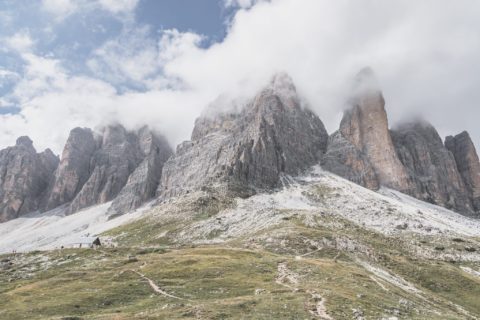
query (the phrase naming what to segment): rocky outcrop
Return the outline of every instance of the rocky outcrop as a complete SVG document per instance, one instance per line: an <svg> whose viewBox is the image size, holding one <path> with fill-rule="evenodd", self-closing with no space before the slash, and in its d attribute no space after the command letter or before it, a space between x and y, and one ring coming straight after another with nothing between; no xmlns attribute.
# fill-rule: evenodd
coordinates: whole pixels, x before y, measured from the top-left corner
<svg viewBox="0 0 480 320"><path fill-rule="evenodd" d="M109 210L111 215L123 214L137 208L146 201L155 196L161 178L163 166L173 153L173 152L165 138L160 135L156 134L144 127L138 132L139 142L144 158L142 162L137 167L129 177L127 182L113 202Z"/></svg>
<svg viewBox="0 0 480 320"><path fill-rule="evenodd" d="M411 123L401 125L391 132L398 154L402 162L407 169L410 177L414 184L414 188L411 192L416 198L449 208L467 214L472 214L472 205L467 192L465 185L459 172L453 154L446 149L438 133L433 126L424 121L416 121Z"/></svg>
<svg viewBox="0 0 480 320"><path fill-rule="evenodd" d="M340 124L339 133L332 137L327 153L328 157L324 163L325 168L346 178L372 189L377 189L380 184L407 193L411 188L411 183L405 169L397 156L389 131L387 115L385 109L385 102L374 75L370 68L365 68L356 76L349 105Z"/></svg>
<svg viewBox="0 0 480 320"><path fill-rule="evenodd" d="M137 138L134 133L129 133L120 125L106 127L102 133L102 135L97 137L97 149L93 154L90 161L90 176L72 201L69 208L69 212L75 212L81 209L95 204L107 202L113 199L125 185L129 176L139 164L142 160L141 153Z"/></svg>
<svg viewBox="0 0 480 320"><path fill-rule="evenodd" d="M97 149L97 143L94 138L92 130L87 128L74 128L71 132L64 148L59 166L56 171L54 180L50 190L48 200L44 209L49 210L73 200L90 176L90 167L93 154Z"/></svg>
<svg viewBox="0 0 480 320"><path fill-rule="evenodd" d="M16 145L0 151L0 222L6 221L27 213L37 210L46 192L49 182L52 178L59 161L57 157L48 149L41 153L37 153L31 140L27 137L21 137L17 139Z"/></svg>
<svg viewBox="0 0 480 320"><path fill-rule="evenodd" d="M468 132L465 131L455 136L448 136L445 141L446 148L452 153L455 158L458 170L462 178L475 211L478 217L480 210L480 164L477 152Z"/></svg>
<svg viewBox="0 0 480 320"><path fill-rule="evenodd" d="M379 181L374 169L366 155L358 149L338 131L330 136L327 151L321 162L322 167L327 170L360 185L373 190L377 190L380 186Z"/></svg>
<svg viewBox="0 0 480 320"><path fill-rule="evenodd" d="M258 189L267 189L279 186L283 174L296 174L318 162L326 148L328 136L321 120L307 108L302 106L292 81L288 75L279 74L274 77L269 85L250 101L237 113L224 113L211 116L203 116L196 121L191 140L178 145L176 153L165 165L159 190L159 194L164 198L200 189L213 187L219 190L237 195L250 195Z"/></svg>
<svg viewBox="0 0 480 320"><path fill-rule="evenodd" d="M67 213L73 213L83 208L115 199L111 210L116 214L124 213L137 207L145 200L153 196L159 183L163 164L171 154L170 148L164 138L151 132L148 128L143 128L137 132L130 132L120 125L110 125L97 134L86 128L76 128L72 130L65 146L60 163L50 187L44 210L48 210L68 203Z"/></svg>

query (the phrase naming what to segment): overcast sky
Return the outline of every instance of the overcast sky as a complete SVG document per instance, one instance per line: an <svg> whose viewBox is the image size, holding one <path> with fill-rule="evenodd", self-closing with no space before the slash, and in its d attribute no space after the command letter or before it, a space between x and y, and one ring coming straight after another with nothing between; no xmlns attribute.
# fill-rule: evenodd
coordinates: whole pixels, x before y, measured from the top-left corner
<svg viewBox="0 0 480 320"><path fill-rule="evenodd" d="M147 124L163 132L174 145L189 138L194 120L208 104L222 94L251 96L276 72L285 71L291 75L301 93L324 122L330 132L336 131L347 94L348 82L358 70L367 65L374 69L384 92L391 124L414 115L422 116L434 124L443 136L469 130L478 147L480 143L480 87L480 0L424 0L420 1L348 0L111 0L0 0L0 147L11 146L19 135L29 135L39 150L49 147L59 154L70 130L76 126L98 127L117 120L131 129Z"/></svg>

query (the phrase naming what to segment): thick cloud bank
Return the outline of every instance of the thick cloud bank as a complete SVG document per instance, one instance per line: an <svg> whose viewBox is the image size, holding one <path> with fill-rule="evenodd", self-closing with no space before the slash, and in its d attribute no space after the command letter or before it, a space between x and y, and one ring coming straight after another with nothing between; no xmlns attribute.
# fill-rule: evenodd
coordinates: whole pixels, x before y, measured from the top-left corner
<svg viewBox="0 0 480 320"><path fill-rule="evenodd" d="M116 120L131 128L148 124L165 133L173 144L189 138L194 120L206 106L220 95L247 96L266 83L274 72L285 71L291 75L300 91L324 122L330 132L336 129L346 97L349 80L361 68L368 65L375 70L387 102L387 107L392 123L418 114L423 116L436 125L442 134L456 133L464 129L469 130L478 146L480 142L480 91L478 87L480 80L480 2L467 0L384 1L380 0L274 0L270 1L226 1L227 6L238 4L238 11L229 23L227 35L222 42L204 48L202 35L171 30L155 33L146 26L137 25L133 18L126 22L122 33L95 50L85 63L90 69L89 75L77 74L67 69L66 63L35 52L35 39L30 39L28 32L23 31L3 41L21 56L27 67L9 97L21 107L20 113L0 116L0 147L12 144L18 135L30 135L38 149L50 147L59 153L71 127L76 126L99 126Z"/></svg>

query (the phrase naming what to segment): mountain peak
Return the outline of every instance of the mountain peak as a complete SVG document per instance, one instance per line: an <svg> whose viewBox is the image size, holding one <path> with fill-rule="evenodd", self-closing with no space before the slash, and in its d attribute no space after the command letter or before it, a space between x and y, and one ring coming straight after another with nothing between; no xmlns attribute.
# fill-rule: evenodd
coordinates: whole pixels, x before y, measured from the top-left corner
<svg viewBox="0 0 480 320"><path fill-rule="evenodd" d="M353 88L354 94L366 94L380 91L380 85L378 81L377 77L373 69L367 66L362 69L358 72L354 78L353 84Z"/></svg>
<svg viewBox="0 0 480 320"><path fill-rule="evenodd" d="M33 141L27 136L20 136L16 141L16 146L20 146L31 147L33 146Z"/></svg>
<svg viewBox="0 0 480 320"><path fill-rule="evenodd" d="M374 73L371 68L367 67L359 72L354 79L353 98L349 102L349 107L345 112L340 125L340 131L344 138L350 142L357 150L358 154L354 157L356 160L350 163L352 170L359 167L358 162L366 155L377 176L379 184L406 192L410 187L410 183L406 171L397 156L394 147L389 131L388 119L385 107L385 101L382 95ZM343 161L340 157L339 162ZM358 173L361 175L363 170Z"/></svg>
<svg viewBox="0 0 480 320"><path fill-rule="evenodd" d="M289 74L285 72L279 72L275 74L274 74L270 82L270 86L274 91L278 91L282 92L287 91L292 91L296 92L296 88L294 84L293 80Z"/></svg>

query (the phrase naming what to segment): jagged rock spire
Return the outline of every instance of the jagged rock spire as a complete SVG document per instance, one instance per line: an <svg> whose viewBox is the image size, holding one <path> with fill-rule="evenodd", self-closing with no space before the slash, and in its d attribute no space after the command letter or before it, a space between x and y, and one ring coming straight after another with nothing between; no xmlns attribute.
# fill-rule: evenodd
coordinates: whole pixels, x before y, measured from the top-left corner
<svg viewBox="0 0 480 320"><path fill-rule="evenodd" d="M351 171L356 173L347 177L355 181L361 181L364 186L372 188L382 185L406 192L411 189L411 182L405 170L396 153L389 131L387 115L385 109L385 101L374 74L370 68L364 68L356 76L347 109L341 122L339 131L342 139L335 139L328 150L338 149L337 143L341 141L345 145L345 140L355 148L357 155L349 145L349 159L342 159L338 154L332 157L332 152L328 153L330 161L326 164L329 169L341 175L340 167L336 167L335 163L344 166L350 167ZM367 174L366 178L351 178ZM373 182L374 176L378 179L378 183ZM370 173L372 167L375 174Z"/></svg>
<svg viewBox="0 0 480 320"><path fill-rule="evenodd" d="M15 146L0 150L0 222L6 221L27 213L37 210L47 188L48 184L59 161L57 157L48 149L41 153L37 153L30 138L26 137L21 137L17 139Z"/></svg>
<svg viewBox="0 0 480 320"><path fill-rule="evenodd" d="M472 213L472 205L461 176L457 169L455 158L445 147L441 138L436 129L429 123L421 118L401 125L391 131L391 133L397 152L413 183L412 195L419 199L446 207L464 213Z"/></svg>
<svg viewBox="0 0 480 320"><path fill-rule="evenodd" d="M97 143L94 138L92 130L87 128L74 128L70 133L64 148L59 166L55 173L55 177L51 186L45 209L49 210L73 200L88 179L91 173L91 159L93 154L97 149Z"/></svg>
<svg viewBox="0 0 480 320"><path fill-rule="evenodd" d="M480 209L480 164L478 155L475 147L473 141L472 141L468 132L465 131L455 136L448 136L445 141L446 148L451 151L456 161L457 167L467 189L474 208L478 216Z"/></svg>
<svg viewBox="0 0 480 320"><path fill-rule="evenodd" d="M28 148L33 147L33 141L27 136L22 136L18 138L17 138L16 142L16 146L23 146Z"/></svg>
<svg viewBox="0 0 480 320"><path fill-rule="evenodd" d="M64 204L68 204L68 212L72 213L89 206L115 199L111 209L112 214L121 214L136 208L145 201L154 196L160 179L163 164L172 153L167 141L160 135L154 133L145 127L136 132L129 132L122 126L117 124L105 127L100 133L95 133L89 128L76 128L71 131L63 152L61 162L55 174L44 209L48 210Z"/></svg>

